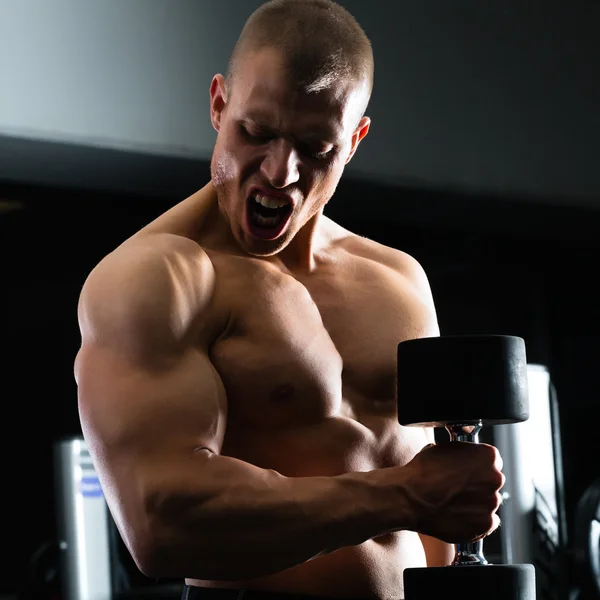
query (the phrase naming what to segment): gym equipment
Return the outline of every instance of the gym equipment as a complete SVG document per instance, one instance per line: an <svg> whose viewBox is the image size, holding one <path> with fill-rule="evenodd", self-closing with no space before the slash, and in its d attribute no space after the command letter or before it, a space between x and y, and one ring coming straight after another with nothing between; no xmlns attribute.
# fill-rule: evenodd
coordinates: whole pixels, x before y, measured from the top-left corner
<svg viewBox="0 0 600 600"><path fill-rule="evenodd" d="M524 339L518 337L501 335L455 335L408 340L398 344L398 422L404 426L431 427L445 427L450 436L450 443L457 441L479 443L479 434L483 425L498 425L522 422L529 419L527 365ZM404 591L406 600L426 600L440 598L451 600L468 597L472 600L535 600L535 570L532 564L492 565L484 558L482 540L475 543L466 542L457 544L457 552L451 565L444 567L409 568L404 571Z"/></svg>
<svg viewBox="0 0 600 600"><path fill-rule="evenodd" d="M503 524L491 537L485 539L486 553L499 549L492 562L512 564L529 563L534 565L536 574L536 595L541 600L567 600L569 591L569 567L567 518L562 460L561 426L557 393L546 365L528 362L527 368L529 393L528 397L530 417L527 421L514 424L508 427L485 428L481 439L497 447L503 460L503 472L507 478L502 491L504 501L498 512Z"/></svg>
<svg viewBox="0 0 600 600"><path fill-rule="evenodd" d="M574 537L573 551L574 555L574 573L578 589L578 598L589 600L600 598L600 478L596 478L584 492L577 504L575 512Z"/></svg>
<svg viewBox="0 0 600 600"><path fill-rule="evenodd" d="M60 549L60 573L62 596L67 600L142 600L148 598L159 598L163 600L181 600L183 583L180 579L159 581L142 576L123 542L108 508L89 450L82 435L58 439L54 444L54 456L58 545Z"/></svg>
<svg viewBox="0 0 600 600"><path fill-rule="evenodd" d="M66 438L57 441L54 446L54 456L57 502L57 526L62 550L61 561L64 596L67 600L106 600L112 598L113 591L111 577L109 530L109 513L98 478L85 442L79 438Z"/></svg>

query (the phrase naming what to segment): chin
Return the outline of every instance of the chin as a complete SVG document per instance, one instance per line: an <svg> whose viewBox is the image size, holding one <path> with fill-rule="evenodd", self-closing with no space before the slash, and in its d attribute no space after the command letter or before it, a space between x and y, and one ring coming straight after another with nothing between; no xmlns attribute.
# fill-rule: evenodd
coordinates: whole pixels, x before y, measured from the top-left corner
<svg viewBox="0 0 600 600"><path fill-rule="evenodd" d="M287 241L279 240L275 240L268 242L262 242L253 240L253 243L249 244L245 243L241 244L242 248L247 254L256 258L266 258L274 256L281 252L286 247L288 243Z"/></svg>

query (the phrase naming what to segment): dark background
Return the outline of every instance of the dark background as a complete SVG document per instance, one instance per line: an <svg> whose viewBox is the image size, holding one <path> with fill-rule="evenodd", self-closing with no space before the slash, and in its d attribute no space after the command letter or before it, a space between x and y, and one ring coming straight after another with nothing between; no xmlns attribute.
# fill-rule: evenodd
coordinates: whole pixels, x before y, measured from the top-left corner
<svg viewBox="0 0 600 600"><path fill-rule="evenodd" d="M561 419L567 520L571 529L575 503L597 474L596 411L600 389L598 367L600 363L597 276L600 257L599 216L598 210L526 198L485 196L374 185L345 178L326 212L354 232L413 254L427 270L435 298L442 333L498 333L523 336L526 340L529 361L547 365L557 390ZM80 341L75 309L80 289L87 274L102 257L133 232L206 181L208 164L190 162L169 195L123 194L88 189L0 183L0 194L15 209L0 216L2 307L4 441L0 465L4 482L0 508L5 549L0 580L0 592L16 592L24 583L29 558L42 543L55 537L52 443L60 437L80 433L72 365Z"/></svg>

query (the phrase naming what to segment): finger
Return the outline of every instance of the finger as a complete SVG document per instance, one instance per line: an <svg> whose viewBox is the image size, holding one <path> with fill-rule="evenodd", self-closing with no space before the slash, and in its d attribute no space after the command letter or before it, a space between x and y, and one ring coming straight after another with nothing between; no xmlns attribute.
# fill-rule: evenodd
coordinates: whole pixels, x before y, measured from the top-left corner
<svg viewBox="0 0 600 600"><path fill-rule="evenodd" d="M484 533L471 539L470 542L473 543L477 542L492 534L495 531L501 526L501 521L499 516L495 512L492 516L492 524L491 528Z"/></svg>
<svg viewBox="0 0 600 600"><path fill-rule="evenodd" d="M506 477L501 471L500 473L501 479L499 489L502 489L504 486L506 482Z"/></svg>
<svg viewBox="0 0 600 600"><path fill-rule="evenodd" d="M495 453L495 457L494 464L495 468L499 471L502 471L503 467L503 460L501 455L497 448L494 447Z"/></svg>
<svg viewBox="0 0 600 600"><path fill-rule="evenodd" d="M477 445L481 449L481 453L486 452L491 460L494 467L500 472L503 468L503 460L501 455L499 451L495 446L489 444L481 443Z"/></svg>
<svg viewBox="0 0 600 600"><path fill-rule="evenodd" d="M492 516L493 526L491 530L489 531L487 535L489 535L495 531L499 528L501 524L501 520L499 516L495 513Z"/></svg>

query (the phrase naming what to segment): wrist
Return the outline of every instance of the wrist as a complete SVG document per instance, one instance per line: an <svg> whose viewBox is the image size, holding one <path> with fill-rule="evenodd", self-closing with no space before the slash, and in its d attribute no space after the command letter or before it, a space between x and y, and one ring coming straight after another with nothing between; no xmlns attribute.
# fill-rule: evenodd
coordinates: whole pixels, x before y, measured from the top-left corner
<svg viewBox="0 0 600 600"><path fill-rule="evenodd" d="M365 520L365 528L370 530L365 539L403 530L417 531L418 518L409 491L409 475L404 467L392 467L363 472L353 472L340 476L352 497L352 501L362 508Z"/></svg>

